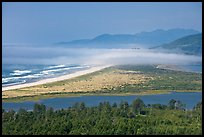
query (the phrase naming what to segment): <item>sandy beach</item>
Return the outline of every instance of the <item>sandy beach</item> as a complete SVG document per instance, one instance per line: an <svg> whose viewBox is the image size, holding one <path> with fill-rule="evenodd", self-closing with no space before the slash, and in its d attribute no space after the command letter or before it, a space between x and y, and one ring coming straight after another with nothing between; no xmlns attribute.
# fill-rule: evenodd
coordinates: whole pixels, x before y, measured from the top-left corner
<svg viewBox="0 0 204 137"><path fill-rule="evenodd" d="M17 85L10 86L6 87L2 87L2 91L4 91L9 90L22 88L34 86L48 83L60 81L65 80L76 77L90 73L92 73L96 71L98 71L105 68L112 66L110 65L107 65L103 66L99 66L93 67L89 69L75 72L76 73L73 73L61 76L53 78L44 79L36 82L28 83Z"/></svg>

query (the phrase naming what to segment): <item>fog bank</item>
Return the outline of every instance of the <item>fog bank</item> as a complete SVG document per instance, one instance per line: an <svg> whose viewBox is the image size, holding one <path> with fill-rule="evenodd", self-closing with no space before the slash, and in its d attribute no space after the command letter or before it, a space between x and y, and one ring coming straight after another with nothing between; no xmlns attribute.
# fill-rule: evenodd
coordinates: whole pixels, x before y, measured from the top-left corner
<svg viewBox="0 0 204 137"><path fill-rule="evenodd" d="M3 56L2 60L3 64L79 64L102 65L109 65L132 64L180 64L180 65L184 64L188 64L196 62L202 62L202 57L190 55L179 54L169 53L165 53L161 51L156 51L145 49L85 49L87 48L81 49L77 49L50 47L15 47L3 46L2 50Z"/></svg>

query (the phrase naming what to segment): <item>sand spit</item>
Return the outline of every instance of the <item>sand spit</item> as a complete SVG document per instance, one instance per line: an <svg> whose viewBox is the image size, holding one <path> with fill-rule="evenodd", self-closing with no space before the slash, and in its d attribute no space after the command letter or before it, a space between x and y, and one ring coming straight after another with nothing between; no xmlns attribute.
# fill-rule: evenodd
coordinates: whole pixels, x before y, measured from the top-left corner
<svg viewBox="0 0 204 137"><path fill-rule="evenodd" d="M87 74L92 73L96 71L98 71L111 66L112 65L106 65L104 66L98 66L90 68L90 69L78 71L77 72L65 75L53 78L44 79L36 82L28 83L17 85L10 86L6 87L2 87L2 91L17 89L22 88L34 86L48 83L60 81L65 80L76 77Z"/></svg>

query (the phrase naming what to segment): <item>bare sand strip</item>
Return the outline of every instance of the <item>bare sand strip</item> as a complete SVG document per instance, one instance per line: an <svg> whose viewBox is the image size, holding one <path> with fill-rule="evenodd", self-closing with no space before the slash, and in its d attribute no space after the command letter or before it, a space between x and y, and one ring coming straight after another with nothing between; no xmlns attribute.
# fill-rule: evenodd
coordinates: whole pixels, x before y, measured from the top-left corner
<svg viewBox="0 0 204 137"><path fill-rule="evenodd" d="M21 88L34 86L48 83L60 81L65 80L76 77L87 74L92 73L96 71L98 71L105 68L109 67L112 65L108 65L104 66L98 66L90 68L90 69L78 71L77 72L65 75L53 78L44 79L36 82L28 83L17 85L10 86L6 87L2 87L2 91L10 90L14 89L18 89Z"/></svg>

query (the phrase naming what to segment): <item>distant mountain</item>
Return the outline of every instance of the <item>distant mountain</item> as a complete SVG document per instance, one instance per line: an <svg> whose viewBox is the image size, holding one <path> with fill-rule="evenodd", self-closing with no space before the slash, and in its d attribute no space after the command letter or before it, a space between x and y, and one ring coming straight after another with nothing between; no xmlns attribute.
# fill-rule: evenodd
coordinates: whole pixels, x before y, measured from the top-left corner
<svg viewBox="0 0 204 137"><path fill-rule="evenodd" d="M142 45L148 47L152 47L158 45L164 44L182 37L185 36L199 33L200 32L190 29L177 29L163 30L159 29L151 32L144 32L133 34L113 34L115 35L109 34L103 34L96 37L92 39L86 39L76 40L68 42L60 42L55 44L59 45L63 45L67 47L82 47L101 48L130 48L130 46L134 48L137 48L137 45ZM124 47L124 44L130 44L125 46L127 47Z"/></svg>
<svg viewBox="0 0 204 137"><path fill-rule="evenodd" d="M181 53L181 52L187 54L196 55L200 55L198 56L202 55L202 33L198 33L200 34L191 35L180 38L167 44L163 44L163 45L152 48L152 49L156 49L160 48L161 49L165 49L172 52L176 52Z"/></svg>

